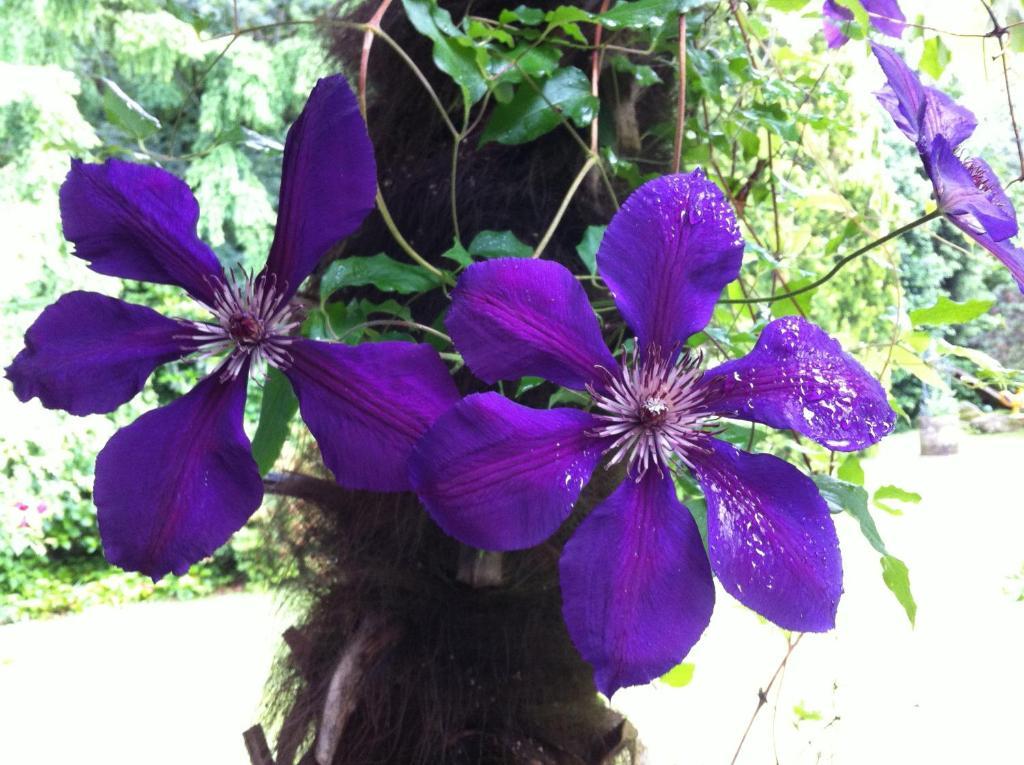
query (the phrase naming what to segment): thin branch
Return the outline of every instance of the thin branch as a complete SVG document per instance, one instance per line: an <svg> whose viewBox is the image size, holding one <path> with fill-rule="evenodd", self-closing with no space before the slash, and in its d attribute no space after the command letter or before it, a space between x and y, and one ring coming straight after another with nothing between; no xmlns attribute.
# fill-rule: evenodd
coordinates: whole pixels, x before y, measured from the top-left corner
<svg viewBox="0 0 1024 765"><path fill-rule="evenodd" d="M326 508L334 507L345 502L350 496L348 492L334 482L313 476L292 472L270 472L263 479L264 490L270 494L289 497L314 503Z"/></svg>
<svg viewBox="0 0 1024 765"><path fill-rule="evenodd" d="M568 189L560 205L546 231L531 256L534 260L539 258L550 241L557 227L561 221L571 201L579 187L592 167L597 163L597 159L594 155L590 155Z"/></svg>
<svg viewBox="0 0 1024 765"><path fill-rule="evenodd" d="M401 233L392 217L380 190L378 186L376 197L376 206L386 226L400 248L414 261L429 272L447 282L451 282L450 276L431 264L421 255L417 252Z"/></svg>
<svg viewBox="0 0 1024 765"><path fill-rule="evenodd" d="M788 643L787 650L783 658L765 687L758 690L758 703L745 729L730 763L730 765L735 765L743 745L761 708L767 704L767 696L776 680L784 669L792 653L803 637L803 633L801 633L793 641Z"/></svg>
<svg viewBox="0 0 1024 765"><path fill-rule="evenodd" d="M432 335L449 344L453 344L451 338L444 333L429 326L410 321L395 319L387 320L372 320L358 324L345 331L338 339L340 341L355 331L372 327L398 327L416 330Z"/></svg>
<svg viewBox="0 0 1024 765"><path fill-rule="evenodd" d="M604 27L600 24L596 24L594 32L594 49L591 56L591 94L595 99L599 99L599 82L602 59L601 39ZM595 114L591 123L590 152L595 155L598 151L599 127L598 114ZM599 13L606 13L611 0L602 0Z"/></svg>
<svg viewBox="0 0 1024 765"><path fill-rule="evenodd" d="M822 277L801 288L768 297L759 297L739 299L724 299L719 303L772 303L783 299L790 298L814 289L829 281L847 264L862 255L941 215L941 210L936 210L886 234L882 237L847 255L840 259L833 268Z"/></svg>
<svg viewBox="0 0 1024 765"><path fill-rule="evenodd" d="M243 738L250 761L251 765L276 765L268 743L265 734L261 725L257 724L243 732Z"/></svg>
<svg viewBox="0 0 1024 765"><path fill-rule="evenodd" d="M683 136L685 123L686 95L686 15L680 12L678 26L679 33L678 54L678 76L677 109L673 156L673 173L680 172Z"/></svg>
<svg viewBox="0 0 1024 765"><path fill-rule="evenodd" d="M1004 78L1009 113L1017 150L1020 169L1018 180L1024 180L1024 145L1022 145L1021 135L1017 120L1012 96L1006 47L1004 41L1004 37L1007 33L1007 28L1002 26L996 17L990 5L981 0L993 23L993 29L990 34L995 37L999 45L1001 62Z"/></svg>

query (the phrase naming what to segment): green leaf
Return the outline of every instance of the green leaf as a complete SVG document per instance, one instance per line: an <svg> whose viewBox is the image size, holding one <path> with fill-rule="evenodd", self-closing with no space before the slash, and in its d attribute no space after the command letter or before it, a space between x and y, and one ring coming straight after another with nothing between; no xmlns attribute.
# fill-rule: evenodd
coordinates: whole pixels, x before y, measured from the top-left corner
<svg viewBox="0 0 1024 765"><path fill-rule="evenodd" d="M859 457L853 454L849 454L843 461L838 468L837 475L839 479L859 486L863 486L865 478L864 471Z"/></svg>
<svg viewBox="0 0 1024 765"><path fill-rule="evenodd" d="M540 84L540 93L528 82L518 86L516 93L510 102L496 106L481 136L481 143L495 141L505 144L519 144L528 142L554 129L561 122L559 114L571 120L579 127L584 127L592 122L600 103L590 94L590 83L587 77L579 68L565 67L556 71L554 75Z"/></svg>
<svg viewBox="0 0 1024 765"><path fill-rule="evenodd" d="M888 554L868 508L868 494L862 487L827 475L814 475L813 479L825 501L833 512L844 511L857 519L863 535L879 553Z"/></svg>
<svg viewBox="0 0 1024 765"><path fill-rule="evenodd" d="M643 65L637 64L625 56L617 55L611 58L612 67L615 71L632 75L637 84L644 87L653 85L662 82L661 78L653 68L647 65Z"/></svg>
<svg viewBox="0 0 1024 765"><path fill-rule="evenodd" d="M320 285L321 302L325 301L335 292L343 287L371 285L381 291L410 294L428 291L438 286L437 280L418 266L401 263L382 253L372 256L351 256L334 261L323 274Z"/></svg>
<svg viewBox="0 0 1024 765"><path fill-rule="evenodd" d="M882 557L883 581L906 611L908 617L913 625L916 613L916 605L911 594L907 567L903 562L889 554L868 508L868 494L862 487L825 475L816 475L812 478L832 511L841 509L857 519L863 536Z"/></svg>
<svg viewBox="0 0 1024 765"><path fill-rule="evenodd" d="M798 315L806 317L811 312L811 302L816 290L812 289L794 296L771 302L771 315L776 318L785 316ZM790 292L803 288L812 283L812 278L803 278L787 282L788 288L783 291Z"/></svg>
<svg viewBox="0 0 1024 765"><path fill-rule="evenodd" d="M918 378L921 382L941 390L949 390L948 384L936 369L914 353L906 348L898 345L892 348L892 362L896 365Z"/></svg>
<svg viewBox="0 0 1024 765"><path fill-rule="evenodd" d="M1006 372L1005 368L998 360L986 353L977 349L959 346L940 339L935 347L944 355L952 355L969 360L981 370L992 373L1000 374Z"/></svg>
<svg viewBox="0 0 1024 765"><path fill-rule="evenodd" d="M916 326L927 324L934 325L960 324L968 322L986 313L994 304L994 300L970 300L963 302L956 302L945 296L940 296L936 303L930 307L913 310L909 313L912 323Z"/></svg>
<svg viewBox="0 0 1024 765"><path fill-rule="evenodd" d="M772 8L786 12L798 11L804 8L808 4L809 0L768 0L767 7Z"/></svg>
<svg viewBox="0 0 1024 765"><path fill-rule="evenodd" d="M504 257L527 258L532 255L533 249L521 241L510 231L500 231L484 230L477 234L469 246L469 253L474 256L482 258L495 258Z"/></svg>
<svg viewBox="0 0 1024 765"><path fill-rule="evenodd" d="M519 398L528 391L537 387L545 382L544 378L527 376L520 379L514 397Z"/></svg>
<svg viewBox="0 0 1024 765"><path fill-rule="evenodd" d="M543 23L545 14L542 10L523 5L519 5L515 10L501 10L499 16L499 22L503 24L509 24L517 22L530 26L535 26Z"/></svg>
<svg viewBox="0 0 1024 765"><path fill-rule="evenodd" d="M493 56L488 60L487 69L489 76L495 78L494 85L510 85L522 82L524 74L533 78L542 78L550 76L557 70L561 52L557 47L545 45L537 46L523 42L509 51L493 51ZM505 99L504 103L511 99Z"/></svg>
<svg viewBox="0 0 1024 765"><path fill-rule="evenodd" d="M441 257L451 260L462 266L469 266L472 262L472 258L469 252L464 248L460 242L454 241L452 247L441 255Z"/></svg>
<svg viewBox="0 0 1024 765"><path fill-rule="evenodd" d="M903 607L912 626L915 624L917 606L910 589L909 574L907 567L901 560L889 555L884 555L881 559L883 581Z"/></svg>
<svg viewBox="0 0 1024 765"><path fill-rule="evenodd" d="M449 11L439 7L436 0L401 0L407 15L414 28L433 42L433 60L438 69L445 72L462 87L468 105L475 104L487 91L487 84L477 64L475 51L470 38L464 36L453 22ZM469 42L469 47L458 44L455 39L464 39Z"/></svg>
<svg viewBox="0 0 1024 765"><path fill-rule="evenodd" d="M870 22L868 13L861 0L836 0L837 4L846 8L852 12L854 17L851 24L844 25L844 33L854 39L861 39L866 35Z"/></svg>
<svg viewBox="0 0 1024 765"><path fill-rule="evenodd" d="M588 226L583 237L576 247L576 251L580 259L587 268L588 272L592 276L596 274L596 254L607 227L606 225L598 225L596 226Z"/></svg>
<svg viewBox="0 0 1024 765"><path fill-rule="evenodd" d="M275 368L270 368L263 389L258 425L252 441L252 452L262 476L271 470L281 451L290 431L290 424L298 409L298 401L287 378Z"/></svg>
<svg viewBox="0 0 1024 765"><path fill-rule="evenodd" d="M159 130L162 126L159 120L126 94L114 81L100 77L105 86L103 93L103 106L108 120L136 139L143 140Z"/></svg>
<svg viewBox="0 0 1024 765"><path fill-rule="evenodd" d="M872 499L875 506L885 511L894 515L901 515L902 511L899 507L893 506L887 502L894 500L909 504L916 504L920 502L922 498L920 494L900 488L894 485L885 485L878 488L874 493Z"/></svg>
<svg viewBox="0 0 1024 765"><path fill-rule="evenodd" d="M692 681L695 669L694 663L683 662L673 668L661 677L660 680L671 687L679 688L684 687Z"/></svg>
<svg viewBox="0 0 1024 765"><path fill-rule="evenodd" d="M815 710L806 709L802 704L796 704L793 708L794 715L801 721L814 721L823 719L821 713Z"/></svg>
<svg viewBox="0 0 1024 765"><path fill-rule="evenodd" d="M658 29L680 12L703 4L703 1L687 0L622 0L613 7L596 18L609 29L619 29L624 28L639 29L643 28Z"/></svg>
<svg viewBox="0 0 1024 765"><path fill-rule="evenodd" d="M560 6L546 14L545 19L551 29L560 29L575 40L585 45L590 44L578 26L578 22L593 22L594 15L576 6Z"/></svg>
<svg viewBox="0 0 1024 765"><path fill-rule="evenodd" d="M925 41L922 55L919 64L919 69L927 73L934 79L938 79L951 59L951 53L938 35Z"/></svg>

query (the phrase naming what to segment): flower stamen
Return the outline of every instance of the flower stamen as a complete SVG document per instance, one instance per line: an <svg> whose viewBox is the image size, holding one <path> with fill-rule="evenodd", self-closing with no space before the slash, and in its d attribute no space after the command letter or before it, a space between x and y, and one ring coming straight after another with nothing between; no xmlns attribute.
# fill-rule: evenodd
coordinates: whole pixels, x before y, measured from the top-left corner
<svg viewBox="0 0 1024 765"><path fill-rule="evenodd" d="M211 280L212 302L204 306L213 316L214 322L190 322L194 332L188 336L203 357L229 353L221 368L221 378L225 381L236 378L248 362L250 373L257 377L264 374L268 365L284 370L291 364L292 358L286 347L295 340L290 334L301 324L300 309L289 301L286 283L279 285L276 275L263 273L256 275L242 273L240 277L230 271L224 280Z"/></svg>
<svg viewBox="0 0 1024 765"><path fill-rule="evenodd" d="M601 366L605 381L600 391L590 384L587 388L596 407L604 412L596 415L604 424L591 432L591 436L613 440L604 453L611 454L608 467L624 461L628 463L628 472L638 480L652 467L662 475L676 460L691 467L690 453L706 450L705 439L715 431L714 416L707 409L708 387L700 385L703 375L701 368L702 354L675 350L667 355L652 347L641 356L635 346L631 356L623 355L621 370L617 375Z"/></svg>

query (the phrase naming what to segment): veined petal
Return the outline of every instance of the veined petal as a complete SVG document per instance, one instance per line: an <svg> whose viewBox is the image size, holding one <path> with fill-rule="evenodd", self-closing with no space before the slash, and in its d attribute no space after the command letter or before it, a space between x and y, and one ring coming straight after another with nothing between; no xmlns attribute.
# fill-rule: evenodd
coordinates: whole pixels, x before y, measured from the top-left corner
<svg viewBox="0 0 1024 765"><path fill-rule="evenodd" d="M893 429L896 417L880 384L852 357L844 352L839 343L817 326L799 317L786 316L769 323L763 330L755 347L747 356L730 361L706 373L701 383L709 388L707 408L717 414L766 424L778 428L790 428L834 450L856 451L876 443Z"/></svg>
<svg viewBox="0 0 1024 765"><path fill-rule="evenodd" d="M355 97L343 75L319 79L299 117L288 131L284 154L276 231L266 269L287 287L286 294L292 295L332 246L355 231L373 207L376 190L376 168L372 145Z"/></svg>
<svg viewBox="0 0 1024 765"><path fill-rule="evenodd" d="M973 133L977 124L974 114L937 89L924 86L915 72L907 66L903 59L890 48L873 42L871 47L887 79L888 86L876 94L881 104L890 114L901 131L917 145L927 165L929 149L936 136L943 135L951 147L957 147Z"/></svg>
<svg viewBox="0 0 1024 765"><path fill-rule="evenodd" d="M666 353L706 325L723 288L738 275L744 248L733 211L719 189L699 169L687 174L668 175L648 182L634 191L611 220L597 254L598 269L614 296L622 316L639 338L643 349L653 345Z"/></svg>
<svg viewBox="0 0 1024 765"><path fill-rule="evenodd" d="M813 482L791 465L769 454L750 455L716 439L708 439L709 452L694 453L695 473L707 498L708 546L712 569L726 590L745 605L785 629L818 632L834 628L836 611L842 590L842 566L835 528L827 507Z"/></svg>
<svg viewBox="0 0 1024 765"><path fill-rule="evenodd" d="M414 449L409 465L411 484L431 516L446 533L472 546L492 550L514 550L536 545L555 532L568 515L599 460L603 442L588 435L601 422L588 413L573 409L532 410L494 393L469 395L440 417Z"/></svg>
<svg viewBox="0 0 1024 765"><path fill-rule="evenodd" d="M649 682L680 662L700 637L711 618L715 596L709 563L696 525L688 510L677 499L672 479L651 470L638 483L627 478L611 496L592 511L566 545L559 565L564 615L570 635L581 654L593 667L598 690L610 697L618 688Z"/></svg>
<svg viewBox="0 0 1024 765"><path fill-rule="evenodd" d="M1021 292L1024 293L1024 249L1016 246L1010 241L1006 240L997 242L992 237L961 224L955 216L949 219L960 228L976 242L990 252L1006 266Z"/></svg>
<svg viewBox="0 0 1024 765"><path fill-rule="evenodd" d="M125 278L180 286L207 305L213 300L212 286L223 281L223 271L213 252L196 235L199 207L187 184L160 168L131 163L112 158L101 164L86 164L73 159L70 171L60 191L60 205L64 237L75 244L75 255L89 262L91 269L99 273Z"/></svg>
<svg viewBox="0 0 1024 765"><path fill-rule="evenodd" d="M64 295L44 310L25 334L25 347L6 370L6 376L12 381L15 394L23 402L37 396L45 407L82 415L112 411L139 392L154 369L193 350L194 343L184 338L189 328L150 309L96 293L75 291Z"/></svg>
<svg viewBox="0 0 1024 765"><path fill-rule="evenodd" d="M216 372L202 380L192 391L168 405L146 413L114 435L97 457L94 496L106 559L124 569L139 571L157 580L169 572L184 574L192 564L211 554L242 526L261 503L263 487L242 422L248 376L246 371L225 383Z"/></svg>
<svg viewBox="0 0 1024 765"><path fill-rule="evenodd" d="M439 415L458 400L458 393L444 364L431 346L402 342L364 343L358 347L296 338L287 348L292 360L284 372L291 382L298 399L302 416L318 443L326 466L332 471L338 483L347 488L380 491L400 491L408 489L407 462L412 447Z"/></svg>
<svg viewBox="0 0 1024 765"><path fill-rule="evenodd" d="M879 31L891 37L897 38L901 37L905 28L905 22L906 18L899 6L897 0L862 0L863 5L869 16L870 23Z"/></svg>
<svg viewBox="0 0 1024 765"><path fill-rule="evenodd" d="M823 31L827 46L831 49L839 48L850 39L843 30L844 25L853 20L853 13L848 9L839 5L832 0L825 0L822 10L823 20Z"/></svg>
<svg viewBox="0 0 1024 765"><path fill-rule="evenodd" d="M517 379L524 376L539 376L565 387L580 389L600 379L599 368L603 367L614 374L619 369L602 338L598 322L583 289L569 271L553 261L507 258L472 264L463 272L453 293L446 323L455 345L475 375L489 384L505 379Z"/></svg>
<svg viewBox="0 0 1024 765"><path fill-rule="evenodd" d="M870 24L884 34L894 37L901 37L905 27L905 17L895 0L862 0L863 7L868 14ZM844 25L853 20L855 14L849 9L839 5L833 0L825 0L822 11L825 36L829 48L836 48L846 43L849 39L843 30Z"/></svg>
<svg viewBox="0 0 1024 765"><path fill-rule="evenodd" d="M954 154L951 147L943 136L938 136L933 140L930 161L931 173L939 208L960 227L966 230L973 228L977 233L984 233L996 241L1001 241L1017 235L1018 226L1013 206L991 168L982 159L972 158L966 163Z"/></svg>

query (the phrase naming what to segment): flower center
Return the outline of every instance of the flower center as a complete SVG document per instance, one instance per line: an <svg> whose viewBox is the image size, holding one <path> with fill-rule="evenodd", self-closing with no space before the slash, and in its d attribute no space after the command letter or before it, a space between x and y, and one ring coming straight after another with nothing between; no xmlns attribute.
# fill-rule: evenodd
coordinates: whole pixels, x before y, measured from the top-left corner
<svg viewBox="0 0 1024 765"><path fill-rule="evenodd" d="M626 460L629 473L638 480L652 467L660 473L671 468L674 459L691 466L689 456L694 450L705 451L705 438L713 432L714 417L706 408L708 389L702 385L701 355L688 352L664 354L653 348L641 357L635 350L631 357L624 356L619 374L606 373L605 385L600 391L591 386L587 388L595 405L602 412L596 415L603 423L589 435L613 440L605 451L612 454L609 466Z"/></svg>
<svg viewBox="0 0 1024 765"><path fill-rule="evenodd" d="M191 336L205 355L215 355L226 351L228 356L223 365L222 379L235 378L248 362L253 374L261 374L267 365L283 369L292 362L287 347L295 339L289 335L300 323L298 317L299 309L287 300L286 288L278 285L275 275L262 274L256 276L243 275L240 279L229 273L227 280L213 283L214 298L211 305L206 306L213 315L214 323L194 322L196 333Z"/></svg>
<svg viewBox="0 0 1024 765"><path fill-rule="evenodd" d="M266 334L263 323L256 317L249 313L244 313L230 317L228 324L228 330L232 339L239 345L255 345L265 338Z"/></svg>

